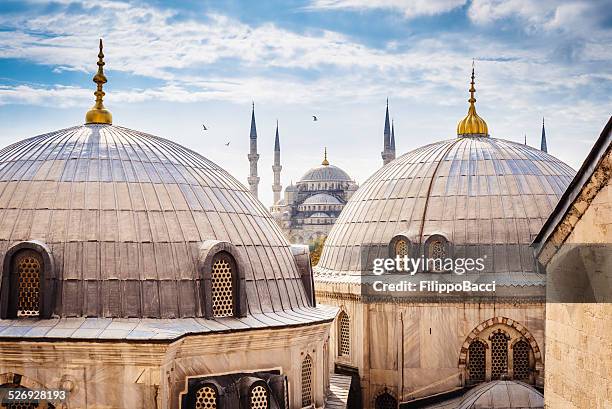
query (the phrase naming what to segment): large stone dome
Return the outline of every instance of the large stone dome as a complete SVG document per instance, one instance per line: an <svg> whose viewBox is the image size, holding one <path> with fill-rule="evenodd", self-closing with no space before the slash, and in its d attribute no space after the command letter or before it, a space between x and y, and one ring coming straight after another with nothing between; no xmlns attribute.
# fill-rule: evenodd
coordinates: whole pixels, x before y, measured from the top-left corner
<svg viewBox="0 0 612 409"><path fill-rule="evenodd" d="M482 136L457 138L424 146L407 153L380 169L359 188L348 202L328 236L321 259L316 269L319 274L330 272L361 273L366 267L361 267L361 260L388 256L390 241L399 234L421 248L433 236L442 236L449 244L455 257L486 257L487 272L532 272L536 264L529 245L550 214L562 193L573 178L574 172L569 166L549 154L522 144Z"/></svg>
<svg viewBox="0 0 612 409"><path fill-rule="evenodd" d="M15 244L27 241L45 249L52 255L54 274L54 300L46 299L53 315L101 317L204 317L202 296L205 285L200 266L204 243L225 243L235 249L245 285L245 314L251 315L301 309L312 304L303 284L292 250L266 209L230 174L204 157L171 141L118 126L93 124L64 129L18 142L0 150L0 258ZM293 321L267 319L262 325L275 324L284 325ZM303 316L294 322L304 322Z"/></svg>

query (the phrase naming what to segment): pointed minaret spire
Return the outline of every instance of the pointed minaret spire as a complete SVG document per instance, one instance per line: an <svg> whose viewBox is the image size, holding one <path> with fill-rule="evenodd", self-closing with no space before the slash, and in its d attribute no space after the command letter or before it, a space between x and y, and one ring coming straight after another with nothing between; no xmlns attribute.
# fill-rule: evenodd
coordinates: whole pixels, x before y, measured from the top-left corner
<svg viewBox="0 0 612 409"><path fill-rule="evenodd" d="M327 149L325 146L324 151L324 158L322 162L322 165L325 166L329 166L329 162L327 158Z"/></svg>
<svg viewBox="0 0 612 409"><path fill-rule="evenodd" d="M524 135L524 145L527 145L527 141L526 132Z"/></svg>
<svg viewBox="0 0 612 409"><path fill-rule="evenodd" d="M252 107L252 112L250 134L250 151L248 155L248 159L250 163L250 173L248 179L249 184L251 193L256 197L258 197L258 184L260 179L257 172L257 164L259 157L257 150L257 135L255 119L254 108L254 101Z"/></svg>
<svg viewBox="0 0 612 409"><path fill-rule="evenodd" d="M282 188L280 180L280 175L282 168L280 161L280 145L279 136L278 121L277 119L276 128L275 140L274 149L274 163L272 167L273 173L273 185L272 185L274 205L278 203L280 199L280 195Z"/></svg>
<svg viewBox="0 0 612 409"><path fill-rule="evenodd" d="M547 152L547 145L545 129L544 117L543 116L542 125L541 144L541 151L548 153Z"/></svg>
<svg viewBox="0 0 612 409"><path fill-rule="evenodd" d="M394 130L394 120L392 120L391 135L390 147L393 155L393 159L395 159L396 155L395 141Z"/></svg>
<svg viewBox="0 0 612 409"><path fill-rule="evenodd" d="M387 98L385 118L384 131L384 138L383 151L381 152L381 156L383 160L383 165L385 165L395 158L395 156L392 150L391 137L391 129L389 117L389 107L388 98Z"/></svg>

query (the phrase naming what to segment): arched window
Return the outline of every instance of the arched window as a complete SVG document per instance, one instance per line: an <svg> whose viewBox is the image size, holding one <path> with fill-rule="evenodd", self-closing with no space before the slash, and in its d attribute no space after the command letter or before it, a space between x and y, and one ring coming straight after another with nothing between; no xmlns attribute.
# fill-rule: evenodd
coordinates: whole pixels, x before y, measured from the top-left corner
<svg viewBox="0 0 612 409"><path fill-rule="evenodd" d="M228 253L220 252L214 256L212 264L211 280L212 288L212 312L214 317L224 317L233 316L235 311L235 277L236 266L234 260Z"/></svg>
<svg viewBox="0 0 612 409"><path fill-rule="evenodd" d="M528 380L530 373L530 359L531 347L525 340L520 340L514 344L513 349L513 356L512 360L513 364L513 378L517 380Z"/></svg>
<svg viewBox="0 0 612 409"><path fill-rule="evenodd" d="M401 238L395 242L395 255L398 256L405 256L409 255L409 245L406 239Z"/></svg>
<svg viewBox="0 0 612 409"><path fill-rule="evenodd" d="M437 234L432 236L428 238L425 244L425 255L427 263L427 270L432 271L439 272L443 270L443 264L445 259L449 257L448 252L448 242L444 236Z"/></svg>
<svg viewBox="0 0 612 409"><path fill-rule="evenodd" d="M306 355L302 363L301 373L302 389L302 407L310 407L312 404L312 360L310 355Z"/></svg>
<svg viewBox="0 0 612 409"><path fill-rule="evenodd" d="M13 258L11 271L12 275L12 281L17 288L17 317L35 317L39 316L41 308L41 277L43 269L43 260L40 254L33 250L27 249L19 251Z"/></svg>
<svg viewBox="0 0 612 409"><path fill-rule="evenodd" d="M491 346L491 380L499 380L508 373L508 336L500 330L496 331L490 336Z"/></svg>
<svg viewBox="0 0 612 409"><path fill-rule="evenodd" d="M252 388L250 394L250 409L267 409L269 406L269 395L267 389L262 384L258 384Z"/></svg>
<svg viewBox="0 0 612 409"><path fill-rule="evenodd" d="M470 345L468 349L468 364L469 378L471 382L480 382L485 381L486 367L486 348L484 343L478 340L474 340Z"/></svg>
<svg viewBox="0 0 612 409"><path fill-rule="evenodd" d="M375 408L378 409L397 409L397 401L392 395L387 392L385 392L377 396L377 397L375 401Z"/></svg>
<svg viewBox="0 0 612 409"><path fill-rule="evenodd" d="M215 388L206 384L196 391L195 398L195 409L217 409L217 392Z"/></svg>
<svg viewBox="0 0 612 409"><path fill-rule="evenodd" d="M350 356L350 320L348 315L345 311L341 311L339 316L338 325L338 352L339 356Z"/></svg>

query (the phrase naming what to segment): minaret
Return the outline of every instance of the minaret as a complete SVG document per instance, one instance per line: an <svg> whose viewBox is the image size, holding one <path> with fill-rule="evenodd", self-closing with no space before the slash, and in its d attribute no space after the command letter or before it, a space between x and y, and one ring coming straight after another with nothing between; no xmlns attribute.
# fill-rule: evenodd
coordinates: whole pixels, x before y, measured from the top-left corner
<svg viewBox="0 0 612 409"><path fill-rule="evenodd" d="M280 175L282 168L280 161L280 147L278 125L278 120L277 120L275 140L274 149L274 163L272 167L273 173L273 183L272 187L274 199L273 205L279 202L282 188L280 180Z"/></svg>
<svg viewBox="0 0 612 409"><path fill-rule="evenodd" d="M542 125L541 144L541 151L548 153L547 152L547 144L545 131L544 116L543 118Z"/></svg>
<svg viewBox="0 0 612 409"><path fill-rule="evenodd" d="M396 158L395 138L394 133L394 120L392 120L391 137L390 146L392 154L392 160Z"/></svg>
<svg viewBox="0 0 612 409"><path fill-rule="evenodd" d="M385 119L384 132L384 142L383 151L381 152L381 156L383 160L383 166L390 162L390 161L394 159L394 154L391 150L391 133L389 117L389 112L388 99L387 99Z"/></svg>
<svg viewBox="0 0 612 409"><path fill-rule="evenodd" d="M254 103L253 101L252 112L251 124L250 133L250 152L248 155L248 159L250 163L250 174L248 178L248 181L250 188L251 193L256 197L258 197L258 184L260 179L257 172L257 164L259 157L257 150L257 135L255 119L254 110Z"/></svg>

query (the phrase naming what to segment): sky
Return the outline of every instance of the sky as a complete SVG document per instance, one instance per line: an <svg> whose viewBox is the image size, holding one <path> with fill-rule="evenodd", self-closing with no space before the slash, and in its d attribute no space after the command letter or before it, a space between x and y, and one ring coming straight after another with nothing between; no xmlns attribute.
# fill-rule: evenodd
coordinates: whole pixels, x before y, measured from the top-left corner
<svg viewBox="0 0 612 409"><path fill-rule="evenodd" d="M549 152L577 170L612 113L612 0L599 1L541 0L440 0L146 1L1 0L0 5L0 147L42 133L81 124L94 99L92 77L96 69L98 38L103 38L107 77L105 105L113 114L114 124L158 135L189 147L223 167L246 185L251 103L255 103L259 150L260 198L266 206L272 203L272 169L275 126L279 122L283 188L321 161L326 146L330 162L348 172L360 184L382 165L384 115L386 98L394 121L398 156L425 144L456 137L456 123L466 115L471 62L475 62L477 111L487 122L492 137L522 142L525 134L530 145L539 147L542 120L545 116Z"/></svg>

